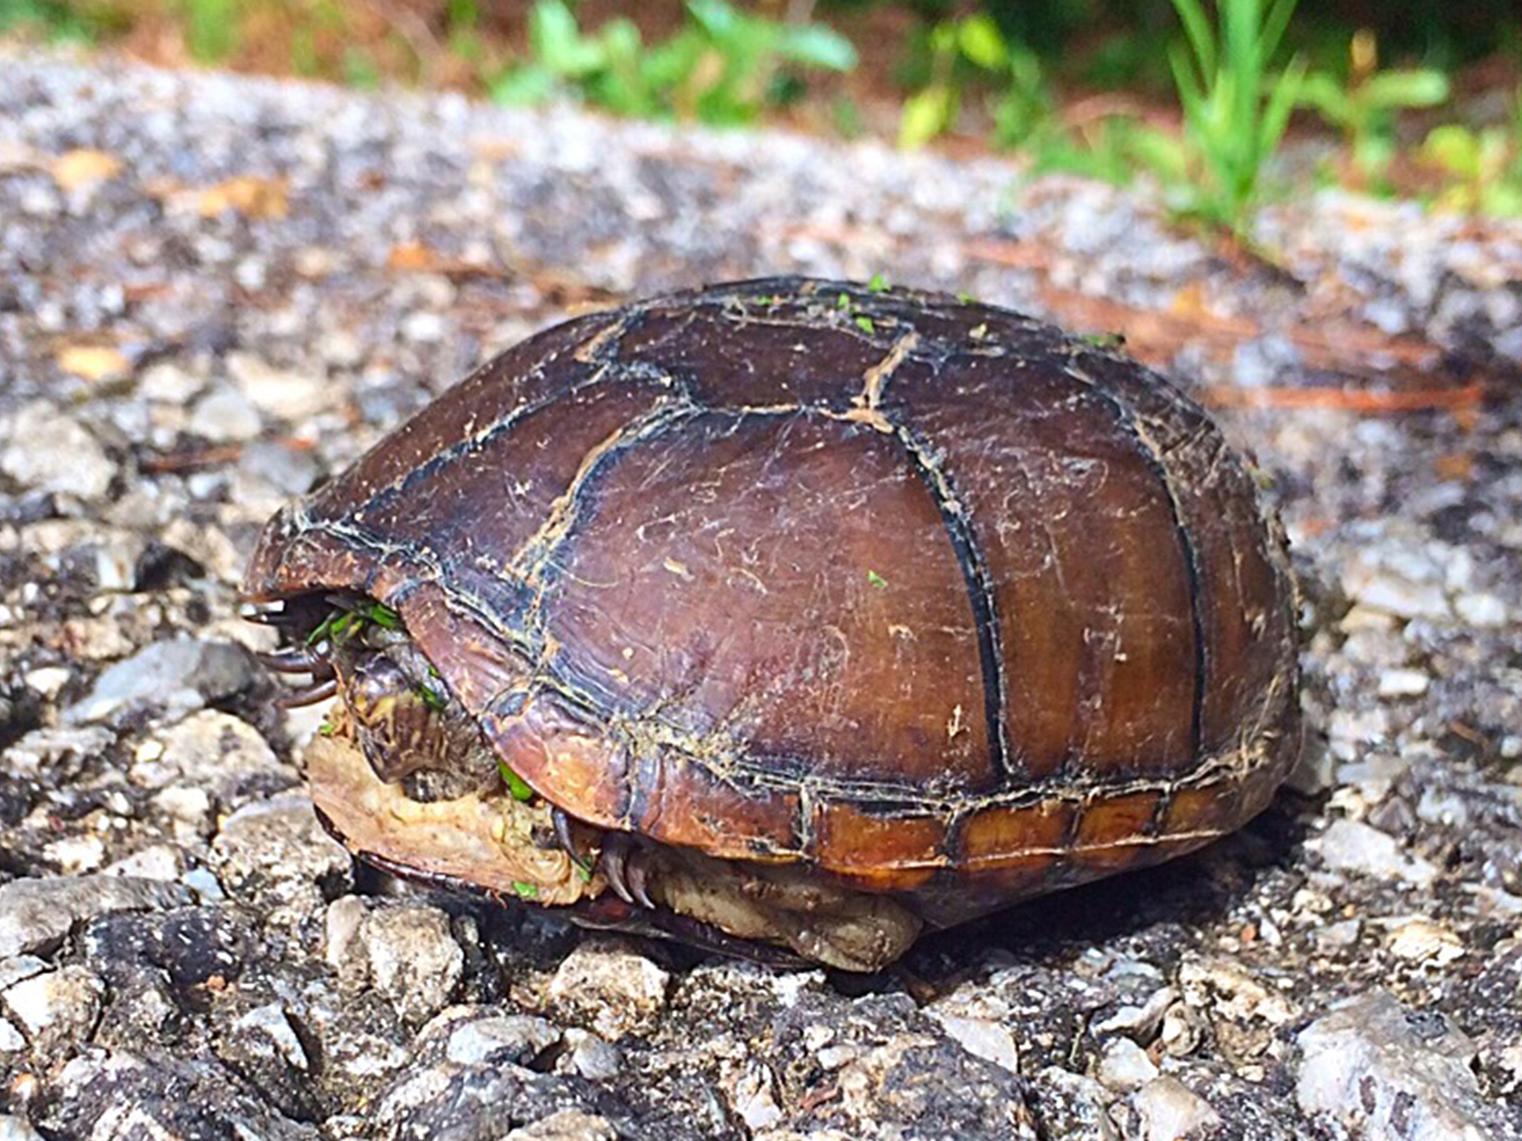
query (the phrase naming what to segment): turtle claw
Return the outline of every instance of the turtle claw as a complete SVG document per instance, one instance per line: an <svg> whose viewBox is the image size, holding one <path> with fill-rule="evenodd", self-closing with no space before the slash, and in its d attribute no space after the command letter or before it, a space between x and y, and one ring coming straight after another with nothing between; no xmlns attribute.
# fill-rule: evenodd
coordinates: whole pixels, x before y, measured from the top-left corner
<svg viewBox="0 0 1522 1141"><path fill-rule="evenodd" d="M626 903L650 910L658 909L649 893L649 873L644 861L635 857L639 854L636 844L627 834L614 832L605 835L601 851L599 867L613 892Z"/></svg>
<svg viewBox="0 0 1522 1141"><path fill-rule="evenodd" d="M244 620L263 625L280 626L293 624L299 620L296 616L289 612L283 601L271 603L245 603L240 609L240 615Z"/></svg>
<svg viewBox="0 0 1522 1141"><path fill-rule="evenodd" d="M276 673L298 674L303 673L312 675L315 679L322 679L332 675L334 669L326 656L306 647L290 647L280 650L256 653L256 658L268 669Z"/></svg>
<svg viewBox="0 0 1522 1141"><path fill-rule="evenodd" d="M627 886L635 901L645 908L651 910L656 910L656 905L649 895L648 886L648 872L644 861L628 861L625 869Z"/></svg>
<svg viewBox="0 0 1522 1141"><path fill-rule="evenodd" d="M337 677L330 676L307 687L293 690L277 698L277 703L281 708L289 709L314 704L335 695L338 688Z"/></svg>
<svg viewBox="0 0 1522 1141"><path fill-rule="evenodd" d="M636 902L628 886L625 874L629 847L628 841L620 834L614 834L605 841L600 858L600 867L610 887L624 902L632 904Z"/></svg>
<svg viewBox="0 0 1522 1141"><path fill-rule="evenodd" d="M552 808L551 817L557 841L562 849L574 864L589 876L593 870L592 862L585 857L579 850L571 828L571 817L562 809L556 806Z"/></svg>

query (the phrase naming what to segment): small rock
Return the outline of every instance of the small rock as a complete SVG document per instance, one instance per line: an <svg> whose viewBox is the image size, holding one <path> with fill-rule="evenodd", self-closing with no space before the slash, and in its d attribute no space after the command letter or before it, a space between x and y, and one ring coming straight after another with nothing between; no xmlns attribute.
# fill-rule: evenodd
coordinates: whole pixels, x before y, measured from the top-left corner
<svg viewBox="0 0 1522 1141"><path fill-rule="evenodd" d="M1395 922L1388 943L1391 953L1404 960L1438 966L1443 966L1463 956L1465 947L1456 934L1445 925L1417 915Z"/></svg>
<svg viewBox="0 0 1522 1141"><path fill-rule="evenodd" d="M777 1102L775 1094L776 1079L770 1068L760 1061L749 1060L732 1079L726 1092L732 1110L752 1132L771 1128L782 1120L784 1115Z"/></svg>
<svg viewBox="0 0 1522 1141"><path fill-rule="evenodd" d="M405 1020L419 1023L433 1015L447 1003L463 972L464 953L450 932L448 916L437 908L411 905L381 908L367 915L357 938L364 953L374 989L389 1000Z"/></svg>
<svg viewBox="0 0 1522 1141"><path fill-rule="evenodd" d="M257 662L245 648L234 644L178 638L153 643L128 658L108 668L98 678L87 697L66 711L63 718L74 725L95 722L141 706L162 709L169 715L187 713L234 694L252 684L260 674Z"/></svg>
<svg viewBox="0 0 1522 1141"><path fill-rule="evenodd" d="M1158 1068L1143 1049L1129 1038L1121 1037L1112 1040L1106 1047L1099 1063L1096 1076L1102 1085L1119 1092L1127 1092L1139 1088L1158 1076Z"/></svg>
<svg viewBox="0 0 1522 1141"><path fill-rule="evenodd" d="M451 1031L445 1049L445 1057L451 1062L461 1065L487 1064L492 1065L510 1064L528 1066L547 1050L561 1041L562 1033L546 1020L532 1016L514 1015L489 1015L464 1022ZM449 1011L439 1017L449 1017Z"/></svg>
<svg viewBox="0 0 1522 1141"><path fill-rule="evenodd" d="M91 1050L69 1061L53 1086L40 1124L54 1137L188 1138L209 1136L259 1138L263 1141L315 1141L319 1134L314 1126L295 1122L232 1076L218 1060L190 1049L188 1057L174 1056L146 1045L138 1052Z"/></svg>
<svg viewBox="0 0 1522 1141"><path fill-rule="evenodd" d="M0 451L0 470L24 487L75 495L85 499L96 499L105 495L117 470L92 435L83 427L46 403L36 403L27 406L0 423L0 440L9 440Z"/></svg>
<svg viewBox="0 0 1522 1141"><path fill-rule="evenodd" d="M147 789L160 789L175 785L201 789L227 801L243 787L285 783L294 775L280 762L259 731L238 717L216 710L198 710L153 739L161 748L154 757L142 749L128 773L134 784Z"/></svg>
<svg viewBox="0 0 1522 1141"><path fill-rule="evenodd" d="M147 368L139 378L137 388L139 395L146 399L178 406L186 405L203 387L204 381L190 372L168 361L160 361Z"/></svg>
<svg viewBox="0 0 1522 1141"><path fill-rule="evenodd" d="M1206 1033L1205 1017L1198 1009L1183 1002L1176 1002L1165 1012L1159 1031L1158 1040L1164 1052L1173 1057L1186 1057L1198 1048Z"/></svg>
<svg viewBox="0 0 1522 1141"><path fill-rule="evenodd" d="M596 1035L578 1028L572 1028L565 1031L564 1037L570 1048L565 1057L565 1064L573 1072L591 1081L607 1081L617 1076L622 1066L622 1058L617 1048Z"/></svg>
<svg viewBox="0 0 1522 1141"><path fill-rule="evenodd" d="M1405 855L1395 838L1364 823L1346 819L1338 819L1308 845L1318 851L1327 866L1335 870L1352 872L1384 879L1397 879L1415 886L1428 886L1437 876L1437 868L1421 857Z"/></svg>
<svg viewBox="0 0 1522 1141"><path fill-rule="evenodd" d="M7 1114L0 1114L0 1141L42 1141L42 1137L24 1118Z"/></svg>
<svg viewBox="0 0 1522 1141"><path fill-rule="evenodd" d="M105 847L103 839L94 833L61 837L44 845L43 853L52 865L63 875L74 876L99 869L104 861Z"/></svg>
<svg viewBox="0 0 1522 1141"><path fill-rule="evenodd" d="M243 1033L245 1040L251 1038L265 1042L265 1050L276 1056L293 1069L305 1072L310 1069L310 1059L284 1008L278 1003L270 1003L247 1012L234 1023L234 1030Z"/></svg>
<svg viewBox="0 0 1522 1141"><path fill-rule="evenodd" d="M231 894L261 901L270 907L270 920L277 923L300 923L326 905L325 895L348 886L353 863L347 850L327 834L316 817L309 800L302 794L284 794L246 805L226 819L213 843L221 882Z"/></svg>
<svg viewBox="0 0 1522 1141"><path fill-rule="evenodd" d="M1381 671L1377 688L1378 695L1382 697L1399 697L1418 696L1426 692L1430 684L1430 677L1423 671L1407 668L1392 668Z"/></svg>
<svg viewBox="0 0 1522 1141"><path fill-rule="evenodd" d="M325 937L324 958L329 966L343 975L351 964L359 963L362 967L363 961L355 957L355 940L368 913L366 903L361 897L351 894L340 897L329 904L325 917Z"/></svg>
<svg viewBox="0 0 1522 1141"><path fill-rule="evenodd" d="M1281 1026L1293 1019L1295 1011L1284 995L1261 981L1239 962L1225 958L1196 959L1189 957L1180 962L1179 977L1186 999L1196 1006L1209 1007L1221 1018L1237 1021L1259 1021L1271 1026Z"/></svg>
<svg viewBox="0 0 1522 1141"><path fill-rule="evenodd" d="M1506 626L1510 620L1510 612L1505 602L1495 595L1488 593L1461 594L1454 601L1454 608L1461 620L1469 625L1484 628L1498 628Z"/></svg>
<svg viewBox="0 0 1522 1141"><path fill-rule="evenodd" d="M433 343L442 340L446 331L445 321L439 314L425 311L420 311L409 315L401 322L401 332L404 338L410 341L421 343Z"/></svg>
<svg viewBox="0 0 1522 1141"><path fill-rule="evenodd" d="M214 873L208 868L199 867L189 869L180 878L180 882L190 889L202 903L216 903L226 899L226 895Z"/></svg>
<svg viewBox="0 0 1522 1141"><path fill-rule="evenodd" d="M504 1141L617 1141L618 1133L614 1126L603 1117L577 1110L563 1110L530 1125L512 1130L504 1135Z"/></svg>
<svg viewBox="0 0 1522 1141"><path fill-rule="evenodd" d="M244 395L234 390L222 389L208 394L197 403L192 413L188 427L192 433L214 442L243 442L256 438L262 430L262 421L258 411Z"/></svg>
<svg viewBox="0 0 1522 1141"><path fill-rule="evenodd" d="M22 878L0 886L0 959L24 953L45 953L53 948L76 922L117 911L166 909L191 902L189 893L179 886L117 876L92 875L73 878Z"/></svg>
<svg viewBox="0 0 1522 1141"><path fill-rule="evenodd" d="M1013 1037L1005 1027L988 1019L967 1017L930 1010L930 1014L939 1022L947 1034L973 1055L999 1065L1013 1073L1019 1073L1017 1048Z"/></svg>
<svg viewBox="0 0 1522 1141"><path fill-rule="evenodd" d="M26 1049L26 1041L18 1028L7 1018L0 1017L0 1054L13 1053L20 1053ZM4 1133L0 1130L0 1141L4 1141Z"/></svg>
<svg viewBox="0 0 1522 1141"><path fill-rule="evenodd" d="M1106 1018L1094 1024L1090 1029L1098 1039L1113 1034L1123 1034L1142 1044L1149 1043L1156 1034L1165 1014L1177 999L1177 992L1171 987L1161 987L1152 993L1142 1005L1129 1004L1122 1005Z"/></svg>
<svg viewBox="0 0 1522 1141"><path fill-rule="evenodd" d="M1049 1066L1037 1072L1030 1080L1032 1100L1043 1128L1041 1135L1050 1138L1071 1138L1075 1141L1119 1141L1120 1134L1108 1111L1111 1099L1106 1089L1092 1077L1074 1073L1057 1066Z"/></svg>
<svg viewBox="0 0 1522 1141"><path fill-rule="evenodd" d="M1317 928L1313 934L1317 948L1323 953L1332 953L1353 946L1358 940L1362 927L1361 921L1356 918L1351 918Z"/></svg>
<svg viewBox="0 0 1522 1141"><path fill-rule="evenodd" d="M99 1017L106 989L99 977L84 967L71 964L56 970L32 976L12 985L0 996L11 1015L22 1027L35 1050L46 1054L61 1049L81 1047L86 1043Z"/></svg>
<svg viewBox="0 0 1522 1141"><path fill-rule="evenodd" d="M213 806L209 795L205 789L189 785L177 784L161 790L151 799L154 805L174 820L189 827L199 833L209 825Z"/></svg>
<svg viewBox="0 0 1522 1141"><path fill-rule="evenodd" d="M248 401L267 414L292 421L305 419L325 409L331 402L334 390L324 377L283 370L256 356L243 352L232 352L227 359L228 372Z"/></svg>
<svg viewBox="0 0 1522 1141"><path fill-rule="evenodd" d="M1220 1124L1220 1117L1208 1103L1173 1077L1159 1076L1146 1083L1132 1095L1132 1104L1140 1115L1144 1138L1148 1141L1172 1141L1192 1136L1198 1136Z"/></svg>
<svg viewBox="0 0 1522 1141"><path fill-rule="evenodd" d="M1311 797L1318 796L1332 787L1335 782L1335 758L1324 742L1318 739L1306 739L1295 764L1286 780L1286 786L1304 796Z"/></svg>
<svg viewBox="0 0 1522 1141"><path fill-rule="evenodd" d="M108 729L96 726L85 728L59 726L38 728L28 733L4 751L5 766L12 774L34 777L46 771L55 779L60 775L77 772L80 761L98 754L115 739Z"/></svg>
<svg viewBox="0 0 1522 1141"><path fill-rule="evenodd" d="M670 974L647 958L614 941L593 940L579 945L562 963L548 986L547 998L568 1019L586 1022L602 1037L615 1041L631 1034L648 1032L655 1024L666 1003Z"/></svg>
<svg viewBox="0 0 1522 1141"><path fill-rule="evenodd" d="M1336 778L1342 787L1334 794L1333 803L1366 808L1386 800L1394 783L1410 769L1410 757L1373 751L1362 753L1361 759L1339 766Z"/></svg>
<svg viewBox="0 0 1522 1141"><path fill-rule="evenodd" d="M363 342L348 329L333 329L324 333L317 339L316 349L322 359L332 365L342 368L352 368L360 364L365 358L367 350Z"/></svg>
<svg viewBox="0 0 1522 1141"><path fill-rule="evenodd" d="M52 667L43 667L28 671L23 677L27 686L42 696L50 699L56 697L71 677L71 671L66 668L54 666Z"/></svg>
<svg viewBox="0 0 1522 1141"><path fill-rule="evenodd" d="M1453 549L1433 542L1420 542L1412 535L1371 541L1358 549L1342 568L1341 585L1348 598L1372 610L1382 611L1403 619L1421 618L1439 622L1451 620L1452 612L1445 589L1441 553Z"/></svg>
<svg viewBox="0 0 1522 1141"><path fill-rule="evenodd" d="M317 462L310 451L301 450L276 441L255 441L244 448L238 462L234 491L268 488L281 497L299 496L309 490L316 482L320 473Z"/></svg>
<svg viewBox="0 0 1522 1141"><path fill-rule="evenodd" d="M94 567L97 588L101 591L123 593L137 589L137 570L147 546L146 537L126 532L113 530L103 534L94 546Z"/></svg>
<svg viewBox="0 0 1522 1141"><path fill-rule="evenodd" d="M1297 1076L1296 1095L1301 1111L1319 1120L1330 1118L1337 1128L1368 1138L1479 1141L1489 1136L1476 1077L1471 1067L1476 1050L1472 1042L1440 1015L1411 1012L1381 988L1344 1002L1300 1032L1297 1039L1303 1054Z"/></svg>
<svg viewBox="0 0 1522 1141"><path fill-rule="evenodd" d="M231 584L237 582L241 575L246 552L240 551L224 531L206 523L181 516L173 519L163 527L157 536L164 546L188 558L208 571L220 581ZM200 475L212 475L216 481L222 478L222 473L196 473Z"/></svg>
<svg viewBox="0 0 1522 1141"><path fill-rule="evenodd" d="M33 955L21 955L0 961L0 993L8 989L18 982L45 973L52 969L47 961Z"/></svg>

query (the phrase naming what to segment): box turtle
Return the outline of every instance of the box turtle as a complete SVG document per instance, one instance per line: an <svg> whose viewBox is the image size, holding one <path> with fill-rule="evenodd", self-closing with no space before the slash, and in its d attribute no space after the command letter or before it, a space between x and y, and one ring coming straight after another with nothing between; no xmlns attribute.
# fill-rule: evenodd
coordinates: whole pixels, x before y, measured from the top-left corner
<svg viewBox="0 0 1522 1141"><path fill-rule="evenodd" d="M310 792L327 826L361 858L392 871L558 908L584 923L656 933L727 950L873 971L900 956L921 930L959 923L1032 895L1177 856L1237 827L1263 808L1294 759L1299 739L1295 597L1280 529L1260 503L1253 473L1202 410L1161 378L1118 354L1007 310L927 292L779 277L677 293L564 322L489 361L263 530L244 582L252 616L281 627L287 646L267 657L274 670L310 675L287 702L342 698L305 755Z"/></svg>

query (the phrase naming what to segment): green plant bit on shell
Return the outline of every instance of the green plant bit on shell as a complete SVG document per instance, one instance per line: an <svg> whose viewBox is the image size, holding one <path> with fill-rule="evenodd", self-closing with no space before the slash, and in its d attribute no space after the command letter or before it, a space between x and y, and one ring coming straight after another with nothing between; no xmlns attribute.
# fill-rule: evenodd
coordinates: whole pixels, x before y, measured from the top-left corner
<svg viewBox="0 0 1522 1141"><path fill-rule="evenodd" d="M539 888L534 884L522 881L513 881L512 886L515 893L524 900L537 901L539 897Z"/></svg>
<svg viewBox="0 0 1522 1141"><path fill-rule="evenodd" d="M355 612L372 622L388 630L396 630L401 628L400 618L396 611L378 602L366 602Z"/></svg>
<svg viewBox="0 0 1522 1141"><path fill-rule="evenodd" d="M500 758L497 763L500 774L510 793L514 799L525 803L531 801L536 795L533 789Z"/></svg>

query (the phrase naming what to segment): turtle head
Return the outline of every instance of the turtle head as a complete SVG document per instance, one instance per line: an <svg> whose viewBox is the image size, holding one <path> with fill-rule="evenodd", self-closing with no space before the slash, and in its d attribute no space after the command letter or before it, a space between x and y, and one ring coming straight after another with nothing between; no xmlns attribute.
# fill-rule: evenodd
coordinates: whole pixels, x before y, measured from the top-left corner
<svg viewBox="0 0 1522 1141"><path fill-rule="evenodd" d="M308 704L337 694L340 701L322 732L350 737L378 778L389 784L400 784L410 799L425 801L453 797L499 781L494 751L483 738L476 723L454 698L426 655L413 642L394 611L372 599L344 594L327 596L318 607L304 599L287 609L308 619L295 630L297 645L261 658L276 672L309 674L314 683L288 693L281 703L288 706Z"/></svg>
<svg viewBox="0 0 1522 1141"><path fill-rule="evenodd" d="M353 737L376 775L388 783L400 781L419 770L448 766L451 736L447 722L450 702L441 690L415 681L403 665L383 650L363 649L338 655L334 663L339 683L338 689Z"/></svg>

